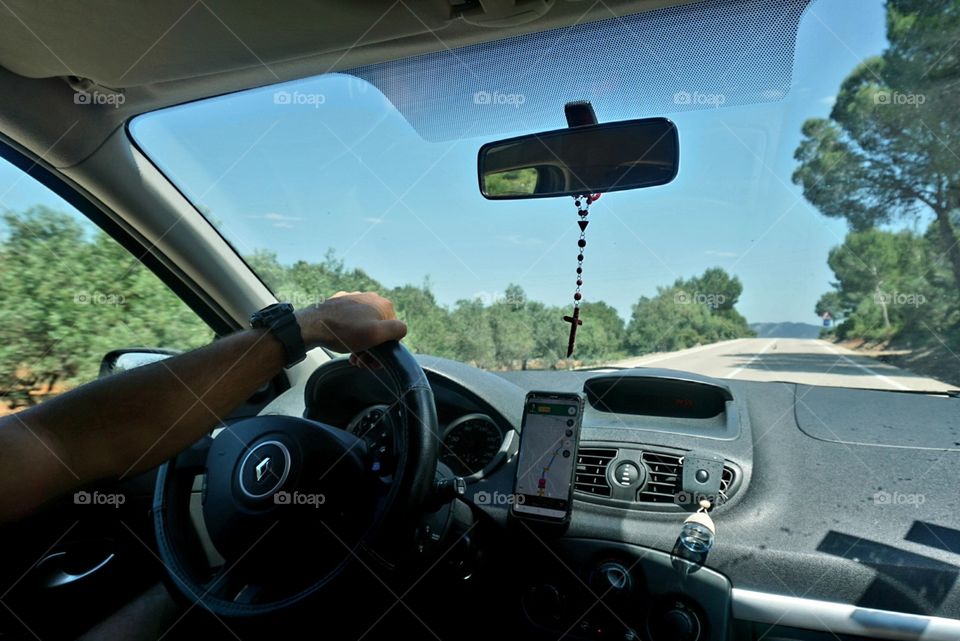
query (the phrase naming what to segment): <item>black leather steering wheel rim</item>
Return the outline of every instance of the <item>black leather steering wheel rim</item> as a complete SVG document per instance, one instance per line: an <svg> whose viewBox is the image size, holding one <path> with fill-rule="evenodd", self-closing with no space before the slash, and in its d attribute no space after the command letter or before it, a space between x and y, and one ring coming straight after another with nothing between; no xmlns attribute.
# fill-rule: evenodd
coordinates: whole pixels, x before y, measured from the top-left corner
<svg viewBox="0 0 960 641"><path fill-rule="evenodd" d="M212 452L210 436L194 447L162 465L158 471L152 509L153 521L159 556L166 569L169 581L180 595L190 602L200 604L216 616L231 618L253 618L273 615L291 610L328 590L351 562L352 556L348 554L333 570L304 589L280 599L258 603L245 603L224 599L212 594L201 577L205 560L188 541L193 532L189 511L189 499L195 473L201 466L206 470L205 449ZM372 348L368 353L381 367L392 388L400 418L394 445L396 465L392 483L379 519L370 529L368 535L372 540L387 527L392 534L399 527L413 526L422 513L435 479L439 443L436 410L432 390L423 370L409 351L396 340ZM297 429L310 422L315 427L321 425L306 419L283 416L261 416L251 420L270 421L272 429Z"/></svg>

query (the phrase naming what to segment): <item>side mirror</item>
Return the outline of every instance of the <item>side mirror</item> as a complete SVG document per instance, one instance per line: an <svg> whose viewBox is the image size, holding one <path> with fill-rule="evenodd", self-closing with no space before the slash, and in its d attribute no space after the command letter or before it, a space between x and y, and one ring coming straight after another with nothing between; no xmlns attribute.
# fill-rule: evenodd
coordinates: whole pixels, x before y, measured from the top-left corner
<svg viewBox="0 0 960 641"><path fill-rule="evenodd" d="M102 359L100 364L99 377L103 377L166 359L179 354L179 351L159 348L125 348L109 351Z"/></svg>

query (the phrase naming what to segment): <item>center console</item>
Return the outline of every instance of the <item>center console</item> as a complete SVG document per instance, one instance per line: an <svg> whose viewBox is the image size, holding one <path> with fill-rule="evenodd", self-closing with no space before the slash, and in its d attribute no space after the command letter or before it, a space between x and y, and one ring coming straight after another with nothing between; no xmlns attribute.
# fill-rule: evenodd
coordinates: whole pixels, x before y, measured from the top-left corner
<svg viewBox="0 0 960 641"><path fill-rule="evenodd" d="M542 637L593 640L707 641L730 638L732 621L732 586L727 578L704 564L713 540L700 552L681 543L680 532L687 520L712 522L705 512L723 506L742 486L743 470L725 454L741 432L740 412L728 387L704 377L615 373L589 378L584 385L583 436L577 444L576 465L570 482L574 504L565 523L551 527L513 518L513 559L519 560L521 577L512 599L523 621ZM668 531L647 547L616 540L616 532L646 527L643 512ZM592 518L603 518L608 534L583 536ZM594 505L593 516L578 513L578 506Z"/></svg>
<svg viewBox="0 0 960 641"><path fill-rule="evenodd" d="M616 542L587 539L564 538L551 541L546 539L526 542L531 555L526 564L525 578L517 598L526 622L543 633L544 638L569 638L597 640L705 641L727 639L731 623L731 586L727 578L714 571L665 552ZM531 531L530 538L539 536Z"/></svg>

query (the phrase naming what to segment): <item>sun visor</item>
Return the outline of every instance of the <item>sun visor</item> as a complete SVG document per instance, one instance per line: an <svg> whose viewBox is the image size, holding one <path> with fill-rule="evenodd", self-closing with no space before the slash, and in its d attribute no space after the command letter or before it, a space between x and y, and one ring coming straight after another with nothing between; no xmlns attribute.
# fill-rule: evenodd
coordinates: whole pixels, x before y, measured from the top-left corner
<svg viewBox="0 0 960 641"><path fill-rule="evenodd" d="M721 0L673 7L589 23L357 68L348 72L377 86L424 139L435 141L566 126L562 105L572 100L591 100L601 121L778 101L790 91L797 26L809 0L789 0L773 3L763 0Z"/></svg>

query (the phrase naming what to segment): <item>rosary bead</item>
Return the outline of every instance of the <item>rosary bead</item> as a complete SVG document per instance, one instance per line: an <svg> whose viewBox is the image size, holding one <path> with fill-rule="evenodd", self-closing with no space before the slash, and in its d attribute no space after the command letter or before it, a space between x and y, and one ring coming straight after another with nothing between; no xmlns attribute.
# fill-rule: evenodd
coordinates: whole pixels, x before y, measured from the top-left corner
<svg viewBox="0 0 960 641"><path fill-rule="evenodd" d="M582 238L578 240L578 245L580 248L584 248L586 245L586 240Z"/></svg>
<svg viewBox="0 0 960 641"><path fill-rule="evenodd" d="M582 274L582 269L581 267L577 267L576 271L578 275L579 274Z"/></svg>
<svg viewBox="0 0 960 641"><path fill-rule="evenodd" d="M580 254L578 254L577 259L578 261L582 261L584 260L584 256L581 252Z"/></svg>
<svg viewBox="0 0 960 641"><path fill-rule="evenodd" d="M574 299L577 301L581 300L582 296L581 293L578 292L574 294Z"/></svg>
<svg viewBox="0 0 960 641"><path fill-rule="evenodd" d="M580 280L579 277L576 282L577 286L582 286L583 282L581 278Z"/></svg>

